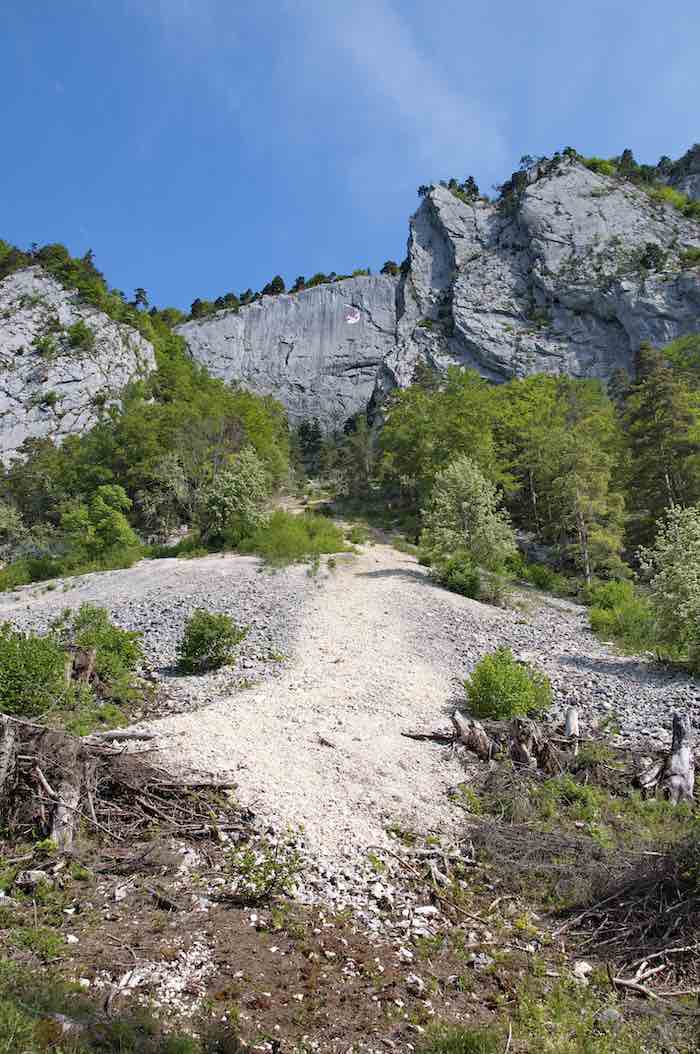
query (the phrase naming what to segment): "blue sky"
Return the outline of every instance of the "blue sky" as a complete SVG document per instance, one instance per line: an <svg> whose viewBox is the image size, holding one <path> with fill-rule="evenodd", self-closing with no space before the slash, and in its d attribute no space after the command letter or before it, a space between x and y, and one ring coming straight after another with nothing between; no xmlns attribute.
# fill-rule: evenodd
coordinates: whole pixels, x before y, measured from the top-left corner
<svg viewBox="0 0 700 1054"><path fill-rule="evenodd" d="M290 283L297 274L380 266L386 258L402 259L418 183L472 173L484 190L507 177L523 153L550 153L569 144L585 153L614 154L629 145L641 161L679 155L700 136L700 7L695 0L660 6L647 0L516 0L489 5L450 0L270 0L259 14L240 0L5 0L0 17L3 162L0 166L0 236L18 244L63 240L75 254L92 247L111 284L128 292L143 284L156 304L187 306L194 297L260 287L278 272Z"/></svg>

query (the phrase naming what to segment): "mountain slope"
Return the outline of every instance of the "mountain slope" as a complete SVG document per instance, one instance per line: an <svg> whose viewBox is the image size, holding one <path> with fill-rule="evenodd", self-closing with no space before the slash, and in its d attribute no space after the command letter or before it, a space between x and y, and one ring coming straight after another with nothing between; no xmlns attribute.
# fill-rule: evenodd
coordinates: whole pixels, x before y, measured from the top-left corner
<svg viewBox="0 0 700 1054"><path fill-rule="evenodd" d="M0 281L0 459L8 460L25 439L48 437L57 440L86 431L94 424L104 407L118 401L121 392L129 382L150 372L155 366L154 346L130 326L118 322L81 300L77 292L64 287L40 267L32 266L17 271Z"/></svg>
<svg viewBox="0 0 700 1054"><path fill-rule="evenodd" d="M294 420L317 416L326 427L334 427L397 385L408 384L419 359L443 369L452 364L473 367L495 381L542 371L608 379L617 368L631 369L641 341L662 345L700 328L700 272L687 253L700 247L700 225L654 194L627 181L597 174L575 157L560 157L515 174L499 201L467 200L443 186L432 187L410 222L407 264L401 277L359 277L289 295L265 296L256 304L190 322L179 328L193 355L217 375L278 396Z"/></svg>

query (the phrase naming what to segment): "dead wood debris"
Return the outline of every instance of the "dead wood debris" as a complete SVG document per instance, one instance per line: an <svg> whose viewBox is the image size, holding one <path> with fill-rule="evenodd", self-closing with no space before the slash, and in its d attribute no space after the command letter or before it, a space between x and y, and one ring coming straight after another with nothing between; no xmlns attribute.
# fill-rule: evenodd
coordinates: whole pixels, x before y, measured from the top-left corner
<svg viewBox="0 0 700 1054"><path fill-rule="evenodd" d="M34 840L51 837L61 853L70 853L78 827L84 823L103 839L129 844L155 822L162 832L187 837L217 836L219 831L248 831L245 820L224 795L233 785L215 781L177 781L139 753L130 751L118 741L153 738L147 733L110 733L78 738L63 731L0 715L0 821L12 837Z"/></svg>

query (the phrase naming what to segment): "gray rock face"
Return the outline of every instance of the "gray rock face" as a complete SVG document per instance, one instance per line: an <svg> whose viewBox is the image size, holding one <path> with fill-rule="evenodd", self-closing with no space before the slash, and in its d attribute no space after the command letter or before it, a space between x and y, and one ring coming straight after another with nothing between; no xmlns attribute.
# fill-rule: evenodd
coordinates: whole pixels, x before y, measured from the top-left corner
<svg viewBox="0 0 700 1054"><path fill-rule="evenodd" d="M319 286L296 294L267 297L236 312L223 311L205 320L191 321L178 328L194 358L216 376L239 381L257 392L273 395L284 403L292 420L317 417L326 428L340 427L349 416L366 407L374 390L377 373L396 343L396 278L371 275Z"/></svg>
<svg viewBox="0 0 700 1054"><path fill-rule="evenodd" d="M520 194L505 203L466 202L441 186L432 189L410 221L407 272L399 278L360 277L290 295L267 297L257 304L180 326L192 355L215 374L280 398L293 421L316 416L327 427L335 427L394 387L408 384L420 359L443 369L451 365L472 367L494 381L540 372L606 379L619 367L631 371L641 340L660 345L700 329L700 269L681 267L680 253L700 244L700 225L628 183L600 176L566 157L556 168L533 167Z"/></svg>
<svg viewBox="0 0 700 1054"><path fill-rule="evenodd" d="M147 374L156 365L153 347L133 327L118 323L96 309L80 303L76 293L65 289L39 267L30 267L12 274L0 282L0 460L7 461L27 437L47 437L59 441L69 435L82 433L94 424L103 408L118 401L120 393L129 381ZM80 320L91 334L82 346L71 346L67 329Z"/></svg>
<svg viewBox="0 0 700 1054"><path fill-rule="evenodd" d="M696 144L675 164L673 174L669 180L670 185L693 200L700 200L700 144Z"/></svg>

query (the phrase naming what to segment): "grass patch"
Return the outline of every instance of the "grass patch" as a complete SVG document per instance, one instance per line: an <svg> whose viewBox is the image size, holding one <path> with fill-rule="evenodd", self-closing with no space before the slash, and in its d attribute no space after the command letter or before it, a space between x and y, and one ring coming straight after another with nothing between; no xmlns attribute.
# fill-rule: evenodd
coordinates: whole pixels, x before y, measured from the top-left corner
<svg viewBox="0 0 700 1054"><path fill-rule="evenodd" d="M99 558L89 560L72 555L61 557L42 556L22 558L9 564L0 571L0 592L11 590L33 583L97 572L122 569L131 567L146 555L148 550L137 547L111 549Z"/></svg>
<svg viewBox="0 0 700 1054"><path fill-rule="evenodd" d="M239 551L258 554L269 566L283 566L298 562L306 562L318 559L321 555L347 551L347 546L341 529L326 517L307 512L296 516L282 510L275 510L267 523L258 527L254 533L240 545Z"/></svg>
<svg viewBox="0 0 700 1054"><path fill-rule="evenodd" d="M439 1024L432 1027L427 1035L416 1048L418 1054L501 1054L504 1046L499 1032L494 1029L485 1029L443 1024Z"/></svg>
<svg viewBox="0 0 700 1054"><path fill-rule="evenodd" d="M353 524L347 532L347 537L349 542L354 545L359 545L366 544L369 539L369 530L364 524Z"/></svg>

